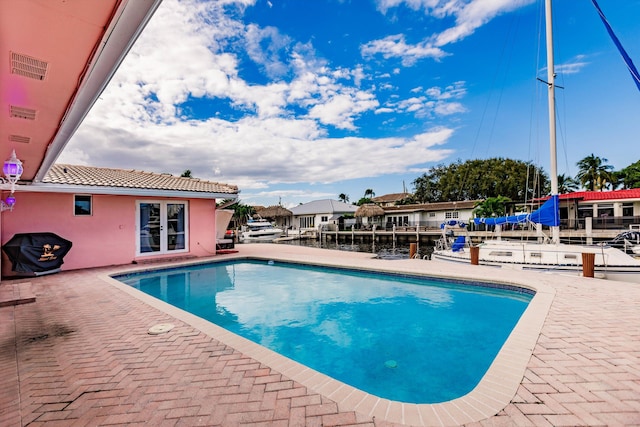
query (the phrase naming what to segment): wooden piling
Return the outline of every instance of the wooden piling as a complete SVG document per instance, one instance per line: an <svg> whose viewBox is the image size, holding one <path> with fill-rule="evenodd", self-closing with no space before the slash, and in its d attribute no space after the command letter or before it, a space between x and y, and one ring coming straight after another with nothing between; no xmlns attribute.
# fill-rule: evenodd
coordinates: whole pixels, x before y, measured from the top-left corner
<svg viewBox="0 0 640 427"><path fill-rule="evenodd" d="M479 246L475 246L471 245L469 249L470 249L470 253L471 263L473 265L478 265L479 263Z"/></svg>
<svg viewBox="0 0 640 427"><path fill-rule="evenodd" d="M410 243L410 245L409 258L412 259L415 257L417 250L417 243Z"/></svg>
<svg viewBox="0 0 640 427"><path fill-rule="evenodd" d="M594 278L595 262L595 253L582 253L582 261L583 273L583 277L587 277Z"/></svg>

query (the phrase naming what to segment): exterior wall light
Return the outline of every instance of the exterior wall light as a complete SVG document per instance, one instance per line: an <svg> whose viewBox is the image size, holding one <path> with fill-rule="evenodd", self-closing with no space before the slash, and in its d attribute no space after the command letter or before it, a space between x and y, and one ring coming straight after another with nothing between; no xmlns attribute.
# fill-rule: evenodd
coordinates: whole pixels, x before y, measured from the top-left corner
<svg viewBox="0 0 640 427"><path fill-rule="evenodd" d="M0 212L3 211L8 210L12 211L14 206L16 202L16 200L12 192L10 196L9 196L4 200L0 200Z"/></svg>
<svg viewBox="0 0 640 427"><path fill-rule="evenodd" d="M23 172L23 168L22 163L16 156L15 150L13 150L10 158L5 161L3 167L3 172L5 176L6 181L11 185L11 192L13 193L15 190L15 185L20 178Z"/></svg>
<svg viewBox="0 0 640 427"><path fill-rule="evenodd" d="M18 182L23 172L22 162L18 159L14 149L11 155L4 163L3 168L4 178L0 178L2 182L11 184L10 185L11 194L4 201L0 199L0 211L12 210L16 202L14 195L16 182Z"/></svg>

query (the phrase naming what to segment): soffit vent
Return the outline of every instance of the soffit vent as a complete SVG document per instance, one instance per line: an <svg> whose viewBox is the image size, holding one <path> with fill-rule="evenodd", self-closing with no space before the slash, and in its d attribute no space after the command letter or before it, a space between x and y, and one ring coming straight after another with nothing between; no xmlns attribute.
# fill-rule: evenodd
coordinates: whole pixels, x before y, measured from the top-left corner
<svg viewBox="0 0 640 427"><path fill-rule="evenodd" d="M36 110L31 109L27 108L14 106L10 106L10 117L20 118L30 120L35 120L36 116Z"/></svg>
<svg viewBox="0 0 640 427"><path fill-rule="evenodd" d="M30 141L30 137L23 136L19 135L9 135L9 141L13 142L22 143L29 143Z"/></svg>
<svg viewBox="0 0 640 427"><path fill-rule="evenodd" d="M28 56L12 52L11 55L11 73L41 81L45 79L48 66L48 63Z"/></svg>

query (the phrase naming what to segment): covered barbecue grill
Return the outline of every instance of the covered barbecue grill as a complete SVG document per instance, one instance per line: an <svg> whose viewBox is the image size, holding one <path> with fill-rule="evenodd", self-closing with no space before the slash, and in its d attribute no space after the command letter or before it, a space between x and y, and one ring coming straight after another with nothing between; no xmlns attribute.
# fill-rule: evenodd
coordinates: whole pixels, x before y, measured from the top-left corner
<svg viewBox="0 0 640 427"><path fill-rule="evenodd" d="M20 233L13 236L2 248L9 258L12 263L12 270L20 275L35 276L58 272L63 262L63 258L73 246L71 242L53 233L47 232L39 232L37 233Z"/></svg>

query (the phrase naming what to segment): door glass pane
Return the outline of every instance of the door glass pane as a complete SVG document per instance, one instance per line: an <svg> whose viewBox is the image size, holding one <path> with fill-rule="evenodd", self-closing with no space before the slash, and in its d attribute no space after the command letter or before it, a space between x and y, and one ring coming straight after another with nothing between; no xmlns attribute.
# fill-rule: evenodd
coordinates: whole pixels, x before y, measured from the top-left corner
<svg viewBox="0 0 640 427"><path fill-rule="evenodd" d="M174 250L180 250L185 249L185 205L182 203L167 203L167 248L169 251Z"/></svg>
<svg viewBox="0 0 640 427"><path fill-rule="evenodd" d="M140 233L139 237L140 241L140 253L156 252L160 251L160 203L140 203L140 216L139 220L140 226Z"/></svg>

